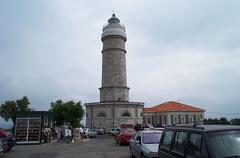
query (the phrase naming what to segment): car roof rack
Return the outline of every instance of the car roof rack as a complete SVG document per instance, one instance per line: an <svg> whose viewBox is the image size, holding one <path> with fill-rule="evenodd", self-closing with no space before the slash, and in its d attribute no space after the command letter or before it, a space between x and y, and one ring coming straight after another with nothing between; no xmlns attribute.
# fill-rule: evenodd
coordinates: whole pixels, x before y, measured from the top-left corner
<svg viewBox="0 0 240 158"><path fill-rule="evenodd" d="M202 126L198 126L202 124L196 123L192 124L173 124L167 127L176 127L189 128L203 129L205 128Z"/></svg>

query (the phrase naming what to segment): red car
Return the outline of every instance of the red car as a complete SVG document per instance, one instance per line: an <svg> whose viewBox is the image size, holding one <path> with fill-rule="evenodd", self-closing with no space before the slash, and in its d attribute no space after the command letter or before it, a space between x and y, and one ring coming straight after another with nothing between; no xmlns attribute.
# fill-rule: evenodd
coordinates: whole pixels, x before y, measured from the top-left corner
<svg viewBox="0 0 240 158"><path fill-rule="evenodd" d="M0 137L2 141L3 151L6 152L10 150L11 150L12 147L15 146L16 142L16 138L15 138L14 134L13 134L10 132L6 130L0 130Z"/></svg>
<svg viewBox="0 0 240 158"><path fill-rule="evenodd" d="M130 128L126 129L121 129L118 135L117 134L115 140L116 138L116 143L120 144L121 145L123 143L129 143L131 138L132 138L132 137L136 132L134 129Z"/></svg>

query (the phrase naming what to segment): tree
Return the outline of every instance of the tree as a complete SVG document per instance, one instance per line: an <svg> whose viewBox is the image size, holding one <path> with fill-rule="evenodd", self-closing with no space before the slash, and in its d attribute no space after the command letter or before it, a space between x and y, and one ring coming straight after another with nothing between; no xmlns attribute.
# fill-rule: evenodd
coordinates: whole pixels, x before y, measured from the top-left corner
<svg viewBox="0 0 240 158"><path fill-rule="evenodd" d="M233 118L235 119L231 119L231 123L235 125L240 125L240 118Z"/></svg>
<svg viewBox="0 0 240 158"><path fill-rule="evenodd" d="M51 108L49 111L53 113L54 119L55 122L56 120L56 125L62 125L65 123L69 123L75 128L80 126L80 121L81 121L84 114L84 110L83 109L80 101L75 103L74 101L69 101L64 103L62 100L57 100L56 102L52 102L51 104Z"/></svg>
<svg viewBox="0 0 240 158"><path fill-rule="evenodd" d="M230 124L230 122L226 119L228 118L222 117L219 119L219 123L222 124Z"/></svg>
<svg viewBox="0 0 240 158"><path fill-rule="evenodd" d="M22 112L27 112L32 110L27 106L31 103L28 101L28 99L25 95L22 99L16 100L16 102L18 106L18 110Z"/></svg>
<svg viewBox="0 0 240 158"><path fill-rule="evenodd" d="M27 97L25 95L23 98L15 101L13 100L9 101L5 101L5 103L1 104L0 109L0 113L1 117L2 117L7 121L11 118L14 124L14 114L17 112L25 112L30 111L32 110L28 107L30 104L30 102L29 102Z"/></svg>
<svg viewBox="0 0 240 158"><path fill-rule="evenodd" d="M226 119L228 118L222 117L219 119L218 118L212 119L213 118L204 119L204 124L230 124L230 122Z"/></svg>
<svg viewBox="0 0 240 158"><path fill-rule="evenodd" d="M11 117L12 119L14 114L17 110L17 105L15 101L13 100L9 101L5 101L5 102L4 104L1 104L0 111L1 118L2 116L7 122Z"/></svg>

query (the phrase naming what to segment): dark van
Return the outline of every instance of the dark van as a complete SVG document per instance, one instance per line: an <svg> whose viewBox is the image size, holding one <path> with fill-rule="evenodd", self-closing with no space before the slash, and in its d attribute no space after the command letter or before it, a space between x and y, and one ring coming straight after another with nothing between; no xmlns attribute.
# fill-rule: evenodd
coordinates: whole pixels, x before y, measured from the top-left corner
<svg viewBox="0 0 240 158"><path fill-rule="evenodd" d="M187 126L180 126L166 127L161 138L158 151L158 158L240 158L240 126L224 125L196 125L191 127Z"/></svg>

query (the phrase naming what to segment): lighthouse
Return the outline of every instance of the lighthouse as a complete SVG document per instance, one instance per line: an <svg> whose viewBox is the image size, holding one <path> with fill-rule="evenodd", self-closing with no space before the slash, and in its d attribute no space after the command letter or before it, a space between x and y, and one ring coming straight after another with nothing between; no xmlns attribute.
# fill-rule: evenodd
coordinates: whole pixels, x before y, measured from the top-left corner
<svg viewBox="0 0 240 158"><path fill-rule="evenodd" d="M126 63L126 56L125 43L127 39L124 26L120 24L120 20L113 14L111 18L108 20L108 24L107 25L103 27L103 31L101 39L103 44L102 55L102 86L100 89L100 102L118 101L122 101L127 102L129 98L129 89L127 86Z"/></svg>
<svg viewBox="0 0 240 158"><path fill-rule="evenodd" d="M142 124L143 120L142 116L144 103L142 102L135 102L129 101L129 89L130 89L127 85L127 77L126 56L127 52L125 48L125 44L127 40L127 37L125 27L116 16L114 13L112 16L108 21L108 22L103 28L101 38L103 45L101 53L102 53L102 80L100 89L100 102L95 102L85 103L86 109L86 126L91 128L94 127L104 127L107 131L114 127L118 127L125 123L129 123L134 125L138 124Z"/></svg>

